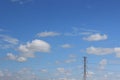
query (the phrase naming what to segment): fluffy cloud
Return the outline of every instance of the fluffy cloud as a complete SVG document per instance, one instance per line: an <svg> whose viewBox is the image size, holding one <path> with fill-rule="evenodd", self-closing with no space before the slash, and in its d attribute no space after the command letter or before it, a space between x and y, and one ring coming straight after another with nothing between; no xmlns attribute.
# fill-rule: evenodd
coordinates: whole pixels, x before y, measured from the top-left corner
<svg viewBox="0 0 120 80"><path fill-rule="evenodd" d="M83 40L90 41L95 41L106 40L108 38L106 34L102 34L104 35L97 33L95 34L93 34L89 36L83 38Z"/></svg>
<svg viewBox="0 0 120 80"><path fill-rule="evenodd" d="M13 60L19 62L23 62L27 61L27 58L26 57L18 56L17 56L12 53L7 53L7 57L9 60Z"/></svg>
<svg viewBox="0 0 120 80"><path fill-rule="evenodd" d="M53 32L40 32L42 33L38 33L37 36L40 37L50 37L59 36L60 34L61 33Z"/></svg>
<svg viewBox="0 0 120 80"><path fill-rule="evenodd" d="M36 40L31 41L33 42L28 42L24 45L20 45L18 48L18 50L20 54L18 55L17 56L12 53L8 53L7 55L8 59L13 60L20 62L24 62L27 61L27 58L34 58L35 57L35 53L38 52L49 52L50 50L50 45L46 42L42 40L34 39Z"/></svg>
<svg viewBox="0 0 120 80"><path fill-rule="evenodd" d="M73 47L69 44L64 44L60 46L63 48L69 48Z"/></svg>
<svg viewBox="0 0 120 80"><path fill-rule="evenodd" d="M36 40L34 40L31 42L26 42L28 43L24 45L20 45L18 49L22 54L22 56L27 57L34 57L34 53L39 52L49 52L50 50L50 45L46 42L42 40L34 39Z"/></svg>

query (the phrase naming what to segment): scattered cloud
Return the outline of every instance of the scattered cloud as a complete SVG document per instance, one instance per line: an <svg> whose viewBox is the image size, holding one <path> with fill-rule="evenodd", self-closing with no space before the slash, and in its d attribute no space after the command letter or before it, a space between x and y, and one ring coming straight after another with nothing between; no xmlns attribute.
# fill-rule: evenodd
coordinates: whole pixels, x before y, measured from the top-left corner
<svg viewBox="0 0 120 80"><path fill-rule="evenodd" d="M65 69L63 68L57 68L57 71L61 73L64 73L65 71Z"/></svg>
<svg viewBox="0 0 120 80"><path fill-rule="evenodd" d="M61 34L57 32L51 32L53 31L49 32L45 31L45 32L38 33L37 36L40 37L50 37L59 36Z"/></svg>
<svg viewBox="0 0 120 80"><path fill-rule="evenodd" d="M19 62L26 62L27 60L27 58L19 56L17 56L12 53L7 53L7 57L10 61L11 60Z"/></svg>
<svg viewBox="0 0 120 80"><path fill-rule="evenodd" d="M87 77L90 77L88 78L93 77L94 74L96 74L92 71L88 71L87 73Z"/></svg>
<svg viewBox="0 0 120 80"><path fill-rule="evenodd" d="M102 59L99 64L100 65L99 68L103 70L103 68L104 70L107 64L107 60L106 59Z"/></svg>
<svg viewBox="0 0 120 80"><path fill-rule="evenodd" d="M79 29L85 32L97 33L100 31L92 29L81 28Z"/></svg>
<svg viewBox="0 0 120 80"><path fill-rule="evenodd" d="M116 57L120 58L120 47L116 47L118 48L114 48L114 50L116 53Z"/></svg>
<svg viewBox="0 0 120 80"><path fill-rule="evenodd" d="M18 57L17 60L19 62L26 62L27 60L27 58L25 57Z"/></svg>
<svg viewBox="0 0 120 80"><path fill-rule="evenodd" d="M31 70L26 68L22 68L24 69L20 69L19 71L14 72L6 70L4 70L0 71L0 79L3 80L42 80Z"/></svg>
<svg viewBox="0 0 120 80"><path fill-rule="evenodd" d="M83 37L83 40L90 41L95 41L106 40L108 38L106 34L103 34L103 35L99 33L95 33L97 34L93 34L86 37Z"/></svg>
<svg viewBox="0 0 120 80"><path fill-rule="evenodd" d="M120 58L120 47L109 48L95 47L91 46L91 47L86 48L86 53L90 54L99 55L104 55L111 54L115 53L116 57Z"/></svg>
<svg viewBox="0 0 120 80"><path fill-rule="evenodd" d="M86 50L87 53L90 54L101 55L112 54L114 51L114 49L110 48L105 48L97 47L97 48L92 46L90 48L89 46Z"/></svg>
<svg viewBox="0 0 120 80"><path fill-rule="evenodd" d="M5 35L0 35L0 39L5 42L7 42L11 44L15 44L13 45L18 44L19 40L15 38Z"/></svg>
<svg viewBox="0 0 120 80"><path fill-rule="evenodd" d="M70 54L69 57L71 58L75 58L78 57L74 54Z"/></svg>
<svg viewBox="0 0 120 80"><path fill-rule="evenodd" d="M69 59L64 61L66 62L64 63L71 63L76 62L76 59Z"/></svg>
<svg viewBox="0 0 120 80"><path fill-rule="evenodd" d="M22 4L27 3L32 1L34 0L10 0L11 2L16 3Z"/></svg>
<svg viewBox="0 0 120 80"><path fill-rule="evenodd" d="M19 42L19 40L10 36L6 35L4 35L0 34L0 49L5 49L14 48Z"/></svg>
<svg viewBox="0 0 120 80"><path fill-rule="evenodd" d="M75 36L88 35L95 33L98 33L100 31L87 29L81 28L79 28L73 27L71 32L64 33L65 36Z"/></svg>
<svg viewBox="0 0 120 80"><path fill-rule="evenodd" d="M47 69L41 69L40 72L45 73L49 72L48 71Z"/></svg>
<svg viewBox="0 0 120 80"><path fill-rule="evenodd" d="M12 53L8 53L7 55L8 59L13 60L20 62L24 62L27 61L27 58L34 58L35 57L35 53L38 52L44 52L42 53L47 52L51 51L50 50L50 45L46 42L42 40L34 39L36 40L31 41L33 42L28 42L24 45L20 45L18 48L18 53L21 53L18 55L17 56Z"/></svg>
<svg viewBox="0 0 120 80"><path fill-rule="evenodd" d="M17 56L16 56L12 53L7 53L7 55L8 59L12 60L16 60Z"/></svg>
<svg viewBox="0 0 120 80"><path fill-rule="evenodd" d="M77 36L81 35L81 31L77 28L75 27L73 27L71 32L64 33L65 36Z"/></svg>
<svg viewBox="0 0 120 80"><path fill-rule="evenodd" d="M71 75L71 71L70 70L66 70L65 68L60 67L56 69L59 76L60 75L68 75L66 76Z"/></svg>
<svg viewBox="0 0 120 80"><path fill-rule="evenodd" d="M63 48L71 48L73 46L69 44L64 44L60 46Z"/></svg>

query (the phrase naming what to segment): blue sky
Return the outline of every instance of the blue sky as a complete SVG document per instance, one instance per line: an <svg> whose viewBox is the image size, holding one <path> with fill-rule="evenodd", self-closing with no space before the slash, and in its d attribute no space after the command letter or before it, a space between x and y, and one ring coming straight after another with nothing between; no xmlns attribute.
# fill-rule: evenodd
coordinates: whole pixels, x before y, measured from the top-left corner
<svg viewBox="0 0 120 80"><path fill-rule="evenodd" d="M87 74L88 80L108 80L119 79L120 53L120 40L119 36L120 22L119 24L120 18L120 0L1 0L0 3L0 76L1 80L17 80L15 79L22 80L74 80L83 79L83 57L86 56L87 58Z"/></svg>

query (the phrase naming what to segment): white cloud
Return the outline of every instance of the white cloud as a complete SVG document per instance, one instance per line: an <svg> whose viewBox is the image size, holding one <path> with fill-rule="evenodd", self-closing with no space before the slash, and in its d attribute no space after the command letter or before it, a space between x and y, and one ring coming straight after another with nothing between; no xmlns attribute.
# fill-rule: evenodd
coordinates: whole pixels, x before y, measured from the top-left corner
<svg viewBox="0 0 120 80"><path fill-rule="evenodd" d="M113 54L113 52L116 56L116 57L120 58L120 47L109 48L95 47L91 46L91 47L86 48L86 51L88 54L101 55Z"/></svg>
<svg viewBox="0 0 120 80"><path fill-rule="evenodd" d="M116 57L120 58L120 47L118 48L114 48L114 49L116 53Z"/></svg>
<svg viewBox="0 0 120 80"><path fill-rule="evenodd" d="M46 69L41 69L40 71L44 73L47 73L49 71Z"/></svg>
<svg viewBox="0 0 120 80"><path fill-rule="evenodd" d="M69 48L73 47L69 44L64 44L60 46L63 48Z"/></svg>
<svg viewBox="0 0 120 80"><path fill-rule="evenodd" d="M27 61L27 58L19 56L17 56L12 53L7 53L7 57L10 61L11 60L19 62L23 62Z"/></svg>
<svg viewBox="0 0 120 80"><path fill-rule="evenodd" d="M76 62L76 59L69 59L64 61L66 62L64 63L71 63Z"/></svg>
<svg viewBox="0 0 120 80"><path fill-rule="evenodd" d="M29 69L25 68L27 69L21 69L18 71L13 72L11 71L6 70L8 71L6 71L2 70L4 71L0 71L0 80L41 80L34 72Z"/></svg>
<svg viewBox="0 0 120 80"><path fill-rule="evenodd" d="M64 69L66 68L60 67L56 69L57 71L57 75L60 75L58 76L63 75L67 76L71 75L71 71L69 70Z"/></svg>
<svg viewBox="0 0 120 80"><path fill-rule="evenodd" d="M27 61L27 58L25 57L18 57L17 60L19 62L23 62Z"/></svg>
<svg viewBox="0 0 120 80"><path fill-rule="evenodd" d="M63 68L57 68L57 71L61 73L65 73L65 69Z"/></svg>
<svg viewBox="0 0 120 80"><path fill-rule="evenodd" d="M76 58L77 56L73 54L70 54L69 57L72 58Z"/></svg>
<svg viewBox="0 0 120 80"><path fill-rule="evenodd" d="M12 53L7 53L7 55L8 59L12 60L16 60L17 56L16 56Z"/></svg>
<svg viewBox="0 0 120 80"><path fill-rule="evenodd" d="M34 0L9 0L14 3L16 3L14 2L21 4L27 3L32 1Z"/></svg>
<svg viewBox="0 0 120 80"><path fill-rule="evenodd" d="M105 69L105 67L107 64L107 60L106 59L102 59L99 64L100 65L99 68L101 69Z"/></svg>
<svg viewBox="0 0 120 80"><path fill-rule="evenodd" d="M115 51L114 50L113 48L104 48L98 47L98 48L91 46L92 47L88 47L86 50L87 53L89 54L102 55L111 54Z"/></svg>
<svg viewBox="0 0 120 80"><path fill-rule="evenodd" d="M94 74L96 74L92 71L88 71L87 73L87 77L93 77Z"/></svg>
<svg viewBox="0 0 120 80"><path fill-rule="evenodd" d="M85 37L83 37L83 40L90 41L95 41L106 40L108 38L106 34L102 34L104 35L97 33L95 34L93 34L89 36Z"/></svg>
<svg viewBox="0 0 120 80"><path fill-rule="evenodd" d="M7 42L11 44L15 44L13 45L18 44L19 40L15 38L5 35L0 35L1 40L5 42Z"/></svg>
<svg viewBox="0 0 120 80"><path fill-rule="evenodd" d="M20 52L17 52L21 54L17 55L17 56L12 53L8 53L7 56L8 59L11 60L18 61L19 62L23 62L27 61L28 58L34 58L35 57L35 53L38 52L49 52L50 50L50 45L46 42L42 40L34 39L36 40L34 40L31 42L26 42L28 43L24 45L20 45L18 48L18 51Z"/></svg>
<svg viewBox="0 0 120 80"><path fill-rule="evenodd" d="M20 45L18 49L22 54L23 57L34 57L34 53L39 52L49 52L50 50L50 45L46 42L42 40L34 39L36 40L34 40L31 42L27 42L27 44L25 45Z"/></svg>
<svg viewBox="0 0 120 80"><path fill-rule="evenodd" d="M38 33L37 36L40 37L50 37L59 36L61 34L57 32L40 32L42 33Z"/></svg>

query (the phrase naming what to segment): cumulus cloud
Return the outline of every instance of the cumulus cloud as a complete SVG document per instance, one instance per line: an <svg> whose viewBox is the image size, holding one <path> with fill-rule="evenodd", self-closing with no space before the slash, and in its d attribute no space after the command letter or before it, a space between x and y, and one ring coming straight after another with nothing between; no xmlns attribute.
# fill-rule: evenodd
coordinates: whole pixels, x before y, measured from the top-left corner
<svg viewBox="0 0 120 80"><path fill-rule="evenodd" d="M60 46L63 48L71 48L73 46L69 44L64 44Z"/></svg>
<svg viewBox="0 0 120 80"><path fill-rule="evenodd" d="M19 62L26 62L27 60L27 58L19 56L17 56L12 53L7 53L7 57L10 61L11 60Z"/></svg>
<svg viewBox="0 0 120 80"><path fill-rule="evenodd" d="M59 36L61 34L57 32L40 32L42 33L38 33L37 36L40 37L50 37Z"/></svg>
<svg viewBox="0 0 120 80"><path fill-rule="evenodd" d="M34 57L34 53L39 52L49 52L50 50L50 45L46 42L42 40L34 39L36 40L34 40L31 42L26 42L28 43L24 45L20 45L18 49L22 54L22 56L27 57Z"/></svg>
<svg viewBox="0 0 120 80"><path fill-rule="evenodd" d="M35 57L35 53L38 52L44 52L42 53L47 52L51 51L50 50L50 45L46 42L42 40L34 39L36 40L31 41L33 42L28 42L24 45L20 45L18 48L18 53L21 53L19 55L15 55L12 53L7 53L7 55L8 59L20 62L24 62L27 61L28 58L34 58Z"/></svg>
<svg viewBox="0 0 120 80"><path fill-rule="evenodd" d="M95 41L106 40L108 38L106 34L102 34L104 35L97 33L95 34L93 34L86 37L83 37L83 40L90 41Z"/></svg>

